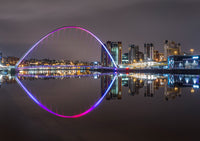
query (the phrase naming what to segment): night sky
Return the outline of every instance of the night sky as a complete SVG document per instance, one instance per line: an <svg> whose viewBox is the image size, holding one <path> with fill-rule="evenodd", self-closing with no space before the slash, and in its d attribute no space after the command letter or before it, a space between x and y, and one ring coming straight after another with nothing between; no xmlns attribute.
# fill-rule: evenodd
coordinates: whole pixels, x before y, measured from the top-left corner
<svg viewBox="0 0 200 141"><path fill-rule="evenodd" d="M123 45L123 53L128 52L128 45L132 43L140 46L140 50L143 51L143 44L146 42L153 42L159 51L163 51L163 42L167 39L182 43L182 50L187 51L191 48L195 48L195 53L200 54L199 48L200 26L200 1L196 0L97 0L43 0L1 0L0 9L0 49L5 55L9 56L14 55L19 57L23 55L28 48L47 33L58 27L72 25L84 27L92 32L100 38L104 43L108 40L117 41L122 41Z"/></svg>

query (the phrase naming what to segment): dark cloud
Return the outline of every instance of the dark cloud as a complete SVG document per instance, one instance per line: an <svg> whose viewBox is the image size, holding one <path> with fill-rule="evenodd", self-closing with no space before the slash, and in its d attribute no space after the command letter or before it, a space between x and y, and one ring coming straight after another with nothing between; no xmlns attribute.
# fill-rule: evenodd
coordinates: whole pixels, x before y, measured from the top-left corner
<svg viewBox="0 0 200 141"><path fill-rule="evenodd" d="M58 1L50 0L36 0L32 1L28 0L19 0L17 1L12 0L8 1L2 1L0 7L0 49L8 55L13 55L15 54L21 56L21 53L26 51L31 45L44 35L50 31L61 26L70 25L76 25L84 27L88 29L100 37L103 41L110 40L121 40L123 43L124 52L127 51L128 44L132 43L139 44L143 51L143 42L151 42L155 43L156 48L162 51L163 49L163 40L168 39L177 41L182 43L182 48L185 50L189 50L189 48L194 48L199 53L200 53L198 49L199 43L198 39L200 31L199 27L200 23L200 2L196 0L150 0L152 1L144 0L103 0L99 1L89 0L56 0ZM17 49L19 53L15 53Z"/></svg>

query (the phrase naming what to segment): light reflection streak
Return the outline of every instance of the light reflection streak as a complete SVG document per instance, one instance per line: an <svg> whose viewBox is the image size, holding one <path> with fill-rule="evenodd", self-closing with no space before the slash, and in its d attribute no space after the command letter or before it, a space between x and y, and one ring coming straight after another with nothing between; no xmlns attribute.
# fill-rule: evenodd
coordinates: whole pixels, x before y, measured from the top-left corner
<svg viewBox="0 0 200 141"><path fill-rule="evenodd" d="M81 65L83 66L79 65L41 65L37 66L31 66L19 67L16 69L20 70L24 70L28 69L26 70L31 69L47 69L51 68L54 69L56 68L63 69L61 68L66 69L64 68L71 69L83 68L96 69L114 69L113 67L109 67L97 66L87 66Z"/></svg>
<svg viewBox="0 0 200 141"><path fill-rule="evenodd" d="M25 77L40 78L63 78L68 77L72 78L83 77L89 77L99 75L97 76L106 75L110 75L114 73L100 73L102 74L98 73L100 74L87 74L73 75L47 75L49 76L43 75L34 75L24 74L26 75L22 74L18 74L18 77Z"/></svg>

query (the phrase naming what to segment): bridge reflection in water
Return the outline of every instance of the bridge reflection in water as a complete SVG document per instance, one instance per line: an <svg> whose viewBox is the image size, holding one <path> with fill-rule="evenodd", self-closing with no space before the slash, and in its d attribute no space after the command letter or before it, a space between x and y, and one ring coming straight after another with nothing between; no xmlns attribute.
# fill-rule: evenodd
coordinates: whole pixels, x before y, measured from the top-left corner
<svg viewBox="0 0 200 141"><path fill-rule="evenodd" d="M199 89L199 75L167 75L135 74L128 74L106 73L92 72L88 70L36 70L34 71L20 71L16 76L12 76L8 74L6 75L0 75L0 84L1 88L4 84L9 84L17 82L24 90L30 98L42 108L47 111L54 115L66 118L75 118L80 117L92 111L102 102L105 97L107 101L108 100L123 100L123 94L127 94L122 90L127 89L128 95L133 96L142 95L145 97L153 98L159 96L155 94L160 88L164 92L159 94L166 101L174 99L177 97L181 97L184 88L189 88L191 93L193 93ZM35 80L66 79L72 78L79 79L84 77L89 77L95 79L100 79L101 83L100 82L101 88L101 94L98 94L99 98L96 103L95 103L87 110L79 114L75 115L68 116L60 114L51 110L40 102L40 100L35 98L33 94L22 84L23 80Z"/></svg>

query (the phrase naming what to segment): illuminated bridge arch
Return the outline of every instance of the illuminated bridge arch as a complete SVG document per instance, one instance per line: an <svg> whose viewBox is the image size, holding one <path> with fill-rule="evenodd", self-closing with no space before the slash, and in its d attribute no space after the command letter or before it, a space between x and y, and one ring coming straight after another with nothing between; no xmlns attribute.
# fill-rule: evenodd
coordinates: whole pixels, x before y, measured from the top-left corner
<svg viewBox="0 0 200 141"><path fill-rule="evenodd" d="M103 42L95 35L91 32L88 30L81 27L75 26L64 26L66 27L62 27L54 30L43 37L32 46L20 59L17 63L16 66L17 68L19 65L24 59L26 57L31 53L33 49L37 47L38 44L39 46L39 42L40 43L51 35L55 33L56 32L61 31L59 30L70 29L79 29L79 30L87 32L89 34L98 41L107 53L109 56L115 67L116 69L117 67L117 66L112 56L108 50L107 49Z"/></svg>

